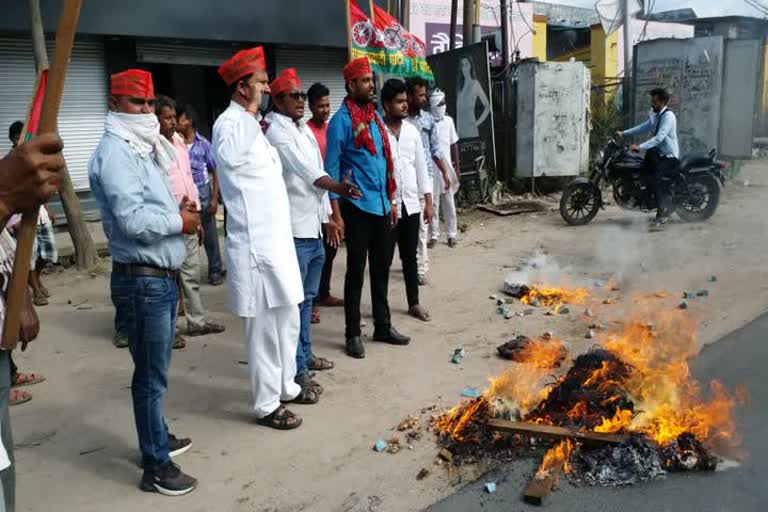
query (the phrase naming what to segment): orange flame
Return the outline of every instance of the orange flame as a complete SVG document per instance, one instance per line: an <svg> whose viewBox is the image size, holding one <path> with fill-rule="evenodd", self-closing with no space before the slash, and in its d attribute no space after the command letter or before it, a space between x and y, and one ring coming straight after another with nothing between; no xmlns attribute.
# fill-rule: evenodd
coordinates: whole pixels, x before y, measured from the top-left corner
<svg viewBox="0 0 768 512"><path fill-rule="evenodd" d="M539 468L536 473L535 478L539 480L559 475L561 468L566 474L571 472L571 467L569 463L571 454L575 446L574 442L569 439L564 439L556 446L547 451Z"/></svg>
<svg viewBox="0 0 768 512"><path fill-rule="evenodd" d="M589 297L589 294L587 290L581 288L567 289L569 288L543 287L534 285L530 287L529 292L520 298L521 302L527 305L537 305L539 306L560 308L565 304L584 304Z"/></svg>

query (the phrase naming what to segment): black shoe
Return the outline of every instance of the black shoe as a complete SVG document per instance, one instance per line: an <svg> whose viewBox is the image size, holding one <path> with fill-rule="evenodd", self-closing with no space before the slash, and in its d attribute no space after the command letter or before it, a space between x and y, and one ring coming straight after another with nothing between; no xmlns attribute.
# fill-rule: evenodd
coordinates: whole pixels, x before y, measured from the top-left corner
<svg viewBox="0 0 768 512"><path fill-rule="evenodd" d="M359 359L365 358L365 349L361 339L358 335L353 337L347 338L345 350L347 355L354 358Z"/></svg>
<svg viewBox="0 0 768 512"><path fill-rule="evenodd" d="M209 278L209 283L213 286L219 286L223 284L224 280L222 274L212 274Z"/></svg>
<svg viewBox="0 0 768 512"><path fill-rule="evenodd" d="M653 223L651 227L652 232L653 231L659 231L663 230L668 223L670 219L668 216L664 216L666 217L657 217Z"/></svg>
<svg viewBox="0 0 768 512"><path fill-rule="evenodd" d="M169 453L170 457L174 458L181 455L190 449L192 445L192 440L188 438L184 438L178 439L175 435L168 433L168 443Z"/></svg>
<svg viewBox="0 0 768 512"><path fill-rule="evenodd" d="M197 485L197 479L183 473L179 466L170 461L152 470L145 470L140 485L141 490L147 492L158 492L167 496L182 496L194 490Z"/></svg>
<svg viewBox="0 0 768 512"><path fill-rule="evenodd" d="M383 333L374 333L373 340L379 342L383 342L388 343L394 345L398 345L402 346L410 344L410 337L405 336L401 334L394 328L390 326L389 330Z"/></svg>

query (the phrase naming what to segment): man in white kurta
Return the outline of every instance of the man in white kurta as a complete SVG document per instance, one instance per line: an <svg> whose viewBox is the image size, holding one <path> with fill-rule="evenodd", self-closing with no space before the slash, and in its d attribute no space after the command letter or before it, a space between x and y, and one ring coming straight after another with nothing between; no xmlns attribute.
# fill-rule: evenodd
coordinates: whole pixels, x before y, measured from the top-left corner
<svg viewBox="0 0 768 512"><path fill-rule="evenodd" d="M258 110L262 94L269 91L261 47L241 51L218 69L232 91L232 100L229 107L216 121L213 131L213 142L215 157L219 165L220 188L228 213L226 248L229 271L228 282L230 303L234 313L244 319L246 346L256 416L261 424L280 429L297 428L301 420L281 406L281 401L290 402L300 394L301 388L294 380L296 372L296 355L300 326L298 305L304 300L304 292L291 231L290 207L279 156L262 132Z"/></svg>

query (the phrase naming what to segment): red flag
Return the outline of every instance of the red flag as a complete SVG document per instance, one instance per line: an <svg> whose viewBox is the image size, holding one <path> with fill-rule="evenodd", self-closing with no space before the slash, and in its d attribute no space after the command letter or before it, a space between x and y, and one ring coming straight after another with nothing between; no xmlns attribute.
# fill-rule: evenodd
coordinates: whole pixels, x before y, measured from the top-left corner
<svg viewBox="0 0 768 512"><path fill-rule="evenodd" d="M389 50L400 50L408 57L422 58L426 56L426 45L418 38L405 29L396 18L390 15L387 11L376 5L373 5L373 23L382 40L383 46Z"/></svg>
<svg viewBox="0 0 768 512"><path fill-rule="evenodd" d="M37 134L39 126L44 98L47 85L49 69L44 69L40 74L36 89L29 111L29 115L25 123L23 140L27 141L31 139Z"/></svg>

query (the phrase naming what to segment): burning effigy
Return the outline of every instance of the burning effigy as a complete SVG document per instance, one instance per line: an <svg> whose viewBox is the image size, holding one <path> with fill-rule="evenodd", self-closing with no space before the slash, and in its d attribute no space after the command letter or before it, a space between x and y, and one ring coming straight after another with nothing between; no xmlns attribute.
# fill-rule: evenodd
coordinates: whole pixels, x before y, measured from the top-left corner
<svg viewBox="0 0 768 512"><path fill-rule="evenodd" d="M626 485L659 477L669 472L715 469L720 460L715 454L740 445L733 417L734 408L746 397L744 391L729 392L719 381L710 382L708 394L690 373L689 362L698 352L695 320L683 310L667 310L629 319L621 331L605 333L591 349L573 359L566 357L557 340L513 340L508 348L515 364L493 379L479 398L461 403L437 418L433 426L441 446L453 452L454 463L471 462L485 455L499 456L511 460L531 450L532 444L550 446L530 488L552 486L561 472L585 483L596 485ZM540 495L540 489L532 489L532 496Z"/></svg>

